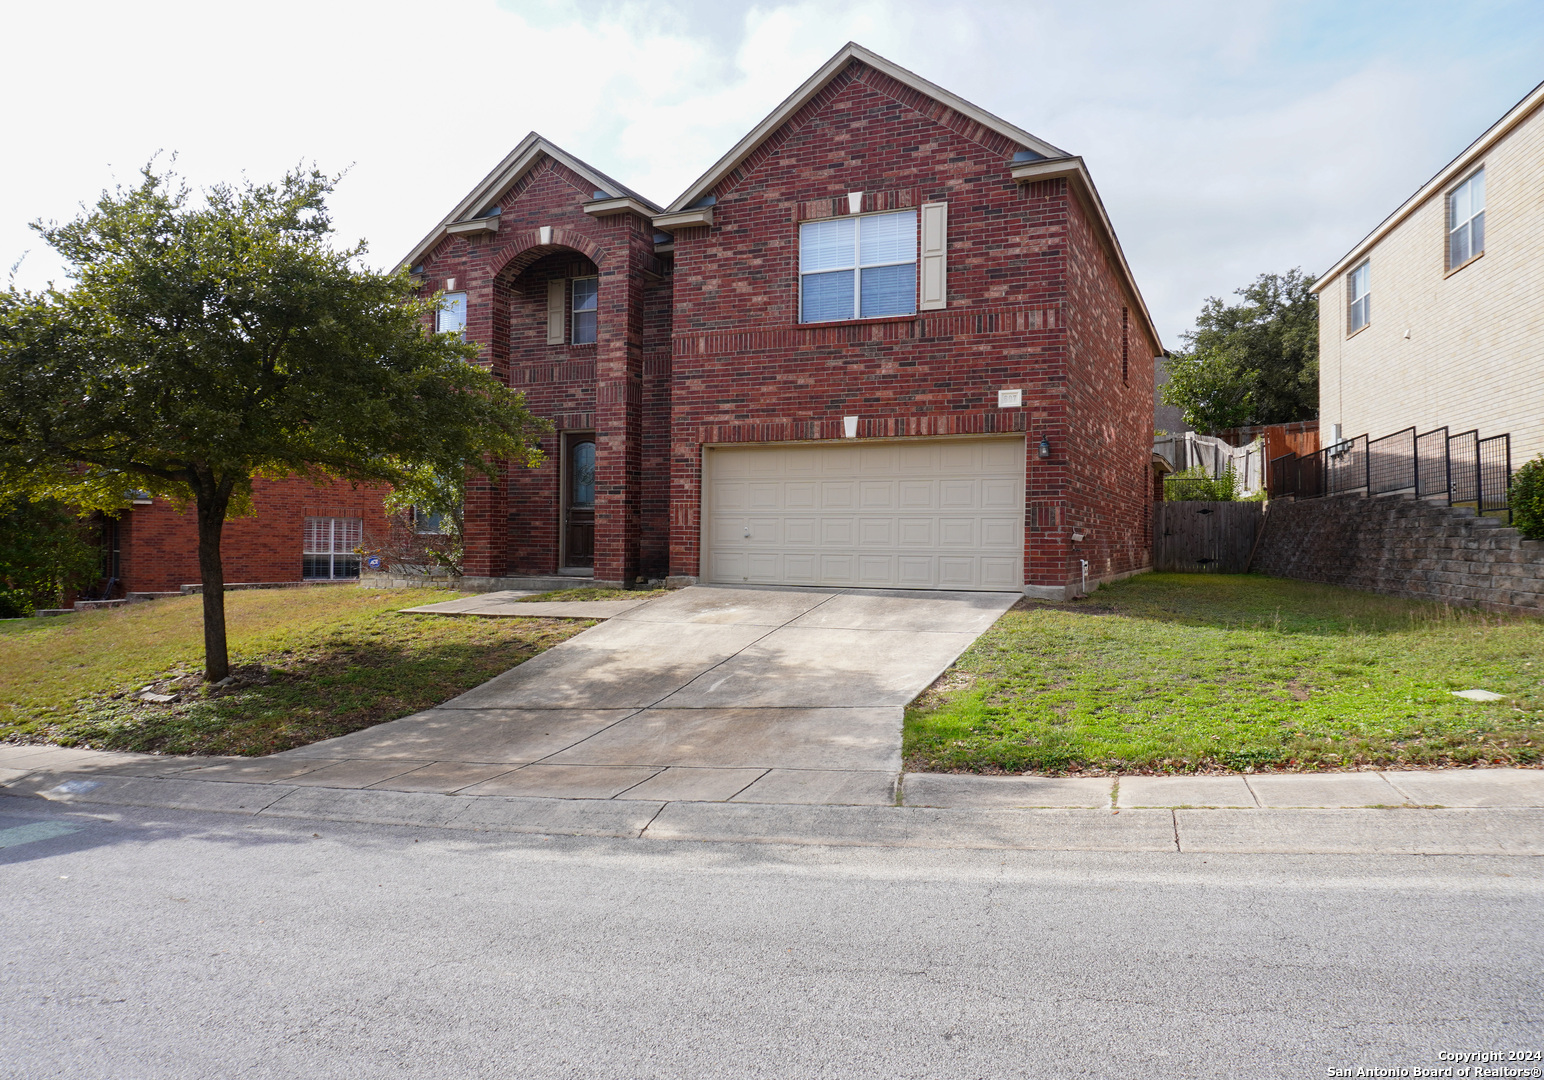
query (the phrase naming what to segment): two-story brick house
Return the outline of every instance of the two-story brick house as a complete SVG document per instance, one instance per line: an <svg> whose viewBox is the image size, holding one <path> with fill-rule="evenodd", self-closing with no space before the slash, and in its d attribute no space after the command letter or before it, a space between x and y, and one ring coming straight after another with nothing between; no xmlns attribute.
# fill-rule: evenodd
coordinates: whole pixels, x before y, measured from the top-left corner
<svg viewBox="0 0 1544 1080"><path fill-rule="evenodd" d="M1014 590L1052 597L1149 566L1153 363L1160 342L1084 162L856 45L845 47L673 203L663 209L533 133L413 250L406 261L426 291L448 294L441 322L483 346L484 361L555 425L543 468L511 470L497 485L474 482L467 500L467 574L492 578L561 572L621 583L647 576L722 583Z"/></svg>

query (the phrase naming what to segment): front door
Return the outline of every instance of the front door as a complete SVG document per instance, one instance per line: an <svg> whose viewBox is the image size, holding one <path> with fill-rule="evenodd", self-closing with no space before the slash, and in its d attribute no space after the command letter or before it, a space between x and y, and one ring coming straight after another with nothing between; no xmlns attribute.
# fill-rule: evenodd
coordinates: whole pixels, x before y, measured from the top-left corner
<svg viewBox="0 0 1544 1080"><path fill-rule="evenodd" d="M594 562L595 441L592 434L566 436L565 443L563 518L563 568L593 568Z"/></svg>

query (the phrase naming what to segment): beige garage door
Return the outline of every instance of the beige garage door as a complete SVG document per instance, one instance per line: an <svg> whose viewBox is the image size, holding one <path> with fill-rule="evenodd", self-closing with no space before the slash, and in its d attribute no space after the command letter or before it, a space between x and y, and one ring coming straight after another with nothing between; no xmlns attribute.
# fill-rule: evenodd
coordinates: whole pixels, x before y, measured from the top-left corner
<svg viewBox="0 0 1544 1080"><path fill-rule="evenodd" d="M705 575L710 582L862 587L1015 590L1021 588L1025 467L1023 439L997 438L711 448L706 452Z"/></svg>

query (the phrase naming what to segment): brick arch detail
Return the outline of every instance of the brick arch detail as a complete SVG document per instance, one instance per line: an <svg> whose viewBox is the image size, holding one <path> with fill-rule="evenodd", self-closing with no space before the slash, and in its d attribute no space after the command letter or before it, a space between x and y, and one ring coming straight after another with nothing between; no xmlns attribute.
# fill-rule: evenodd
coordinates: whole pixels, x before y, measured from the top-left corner
<svg viewBox="0 0 1544 1080"><path fill-rule="evenodd" d="M599 267L603 267L607 250L577 229L554 226L550 243L542 244L539 230L533 229L517 234L503 252L504 262L498 267L493 276L507 281L517 277L528 267L543 257L566 250L575 251L586 256Z"/></svg>

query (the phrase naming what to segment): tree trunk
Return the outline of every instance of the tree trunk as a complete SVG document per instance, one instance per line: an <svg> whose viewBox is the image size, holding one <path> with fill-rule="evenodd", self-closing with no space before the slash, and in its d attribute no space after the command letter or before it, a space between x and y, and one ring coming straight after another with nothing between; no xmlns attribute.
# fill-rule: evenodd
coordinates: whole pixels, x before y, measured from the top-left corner
<svg viewBox="0 0 1544 1080"><path fill-rule="evenodd" d="M225 617L223 564L220 549L224 523L230 496L228 484L218 484L212 492L200 491L197 498L198 548L202 593L205 657L205 681L217 682L227 677L229 670Z"/></svg>

